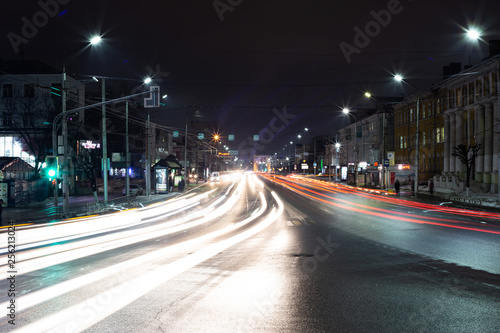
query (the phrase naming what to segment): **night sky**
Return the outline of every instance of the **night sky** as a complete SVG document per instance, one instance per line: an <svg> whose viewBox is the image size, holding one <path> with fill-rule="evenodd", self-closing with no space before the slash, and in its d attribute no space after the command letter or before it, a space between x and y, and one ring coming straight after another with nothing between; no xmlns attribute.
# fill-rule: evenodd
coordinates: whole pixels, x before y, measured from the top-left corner
<svg viewBox="0 0 500 333"><path fill-rule="evenodd" d="M60 70L65 55L96 33L102 36L104 43L79 55L68 66L68 72L142 80L151 73L167 95L166 106L154 112L154 120L167 126L182 127L187 112L192 116L197 109L209 121L218 121L222 135L235 134L237 140L230 149L236 149L250 134L257 134L270 125L277 112L286 108L290 117L284 126L275 122L274 131L278 132L260 152L272 153L278 151L306 125L317 134L333 134L348 121L339 111L343 106L360 107L365 103L363 92L369 90L375 96L399 96L413 92L410 88L393 83L392 75L397 72L421 89L427 89L442 78L442 67L452 62L476 63L488 54L487 40L500 38L500 1L420 1L416 0L350 1L315 0L302 1L198 0L147 0L139 1L53 0L23 1L5 3L0 15L1 38L0 59L38 59ZM473 43L466 40L464 30L473 26L482 30L482 41ZM26 27L36 22L35 30Z"/></svg>

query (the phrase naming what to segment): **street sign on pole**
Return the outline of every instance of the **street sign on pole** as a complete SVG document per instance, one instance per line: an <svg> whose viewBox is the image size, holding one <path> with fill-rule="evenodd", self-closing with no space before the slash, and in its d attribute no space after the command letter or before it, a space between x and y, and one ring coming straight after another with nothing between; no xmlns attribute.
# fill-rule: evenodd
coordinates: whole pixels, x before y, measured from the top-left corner
<svg viewBox="0 0 500 333"><path fill-rule="evenodd" d="M384 162L384 166L387 167L390 165L390 160L389 159L385 159Z"/></svg>
<svg viewBox="0 0 500 333"><path fill-rule="evenodd" d="M144 98L144 107L147 108L155 108L160 106L160 87L158 86L151 86L150 89L150 96L146 98Z"/></svg>

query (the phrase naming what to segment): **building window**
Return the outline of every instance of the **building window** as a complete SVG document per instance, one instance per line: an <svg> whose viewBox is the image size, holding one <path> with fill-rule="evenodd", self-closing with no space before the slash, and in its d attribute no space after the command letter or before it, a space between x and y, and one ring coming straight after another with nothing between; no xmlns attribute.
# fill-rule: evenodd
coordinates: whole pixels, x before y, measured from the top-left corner
<svg viewBox="0 0 500 333"><path fill-rule="evenodd" d="M488 76L485 76L484 79L484 96L486 96L490 95L490 81Z"/></svg>
<svg viewBox="0 0 500 333"><path fill-rule="evenodd" d="M482 97L483 95L483 84L482 80L477 80L476 82L477 90L476 88L478 96L478 97Z"/></svg>
<svg viewBox="0 0 500 333"><path fill-rule="evenodd" d="M445 137L445 132L444 127L441 127L441 141L443 144Z"/></svg>
<svg viewBox="0 0 500 333"><path fill-rule="evenodd" d="M32 98L35 97L35 89L34 84L25 84L24 87L24 97L28 98Z"/></svg>
<svg viewBox="0 0 500 333"><path fill-rule="evenodd" d="M407 146L407 136L404 136L404 147L406 150Z"/></svg>
<svg viewBox="0 0 500 333"><path fill-rule="evenodd" d="M424 103L422 106L422 118L426 118L426 106Z"/></svg>
<svg viewBox="0 0 500 333"><path fill-rule="evenodd" d="M426 132L424 132L426 131L422 132L422 143L424 147L426 144Z"/></svg>
<svg viewBox="0 0 500 333"><path fill-rule="evenodd" d="M2 118L3 122L3 126L6 127L11 127L12 125L13 120L12 115L10 112L3 112Z"/></svg>
<svg viewBox="0 0 500 333"><path fill-rule="evenodd" d="M11 84L4 84L2 87L2 97L7 98L12 98L13 96L13 85Z"/></svg>
<svg viewBox="0 0 500 333"><path fill-rule="evenodd" d="M436 128L436 142L439 143L441 142L441 128Z"/></svg>
<svg viewBox="0 0 500 333"><path fill-rule="evenodd" d="M403 136L400 136L400 149L403 149L403 145L404 139L403 141Z"/></svg>

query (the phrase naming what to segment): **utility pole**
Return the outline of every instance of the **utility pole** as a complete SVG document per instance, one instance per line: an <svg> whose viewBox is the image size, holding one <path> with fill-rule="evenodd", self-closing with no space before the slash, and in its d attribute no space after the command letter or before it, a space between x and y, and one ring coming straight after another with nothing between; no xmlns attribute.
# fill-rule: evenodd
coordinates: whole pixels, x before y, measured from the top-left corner
<svg viewBox="0 0 500 333"><path fill-rule="evenodd" d="M385 127L386 120L386 116L385 111L387 110L384 110L382 120L382 143L383 147L382 152L383 150L382 165L382 190L385 190L386 187L385 182L385 171L386 147L385 143L386 133L386 125Z"/></svg>
<svg viewBox="0 0 500 333"><path fill-rule="evenodd" d="M104 202L108 202L108 168L107 147L106 112L106 107L105 100L106 102L105 91L105 80L103 77L102 82L102 139L102 157L103 175L104 197Z"/></svg>
<svg viewBox="0 0 500 333"><path fill-rule="evenodd" d="M125 192L127 196L129 195L130 187L130 179L129 170L131 161L130 161L129 140L129 119L128 121L129 113L129 104L127 100L126 102L126 192Z"/></svg>
<svg viewBox="0 0 500 333"><path fill-rule="evenodd" d="M68 140L68 130L67 117L65 113L67 109L66 98L67 100L67 80L65 62L63 66L62 91L62 114L64 115L62 121L62 141L63 149L62 176L62 184L63 206L63 213L66 214L69 210L69 195L68 176L69 168L68 161L69 163Z"/></svg>
<svg viewBox="0 0 500 333"><path fill-rule="evenodd" d="M146 189L146 196L150 196L150 151L149 153L150 147L149 148L150 142L150 114L148 110L147 122L146 141L146 150L145 169L145 173L146 181L145 179Z"/></svg>
<svg viewBox="0 0 500 333"><path fill-rule="evenodd" d="M188 170L187 153L188 135L188 116L186 113L185 135L185 145L184 162L184 166L185 170L184 174L184 178L186 182L187 185L189 181L188 178Z"/></svg>

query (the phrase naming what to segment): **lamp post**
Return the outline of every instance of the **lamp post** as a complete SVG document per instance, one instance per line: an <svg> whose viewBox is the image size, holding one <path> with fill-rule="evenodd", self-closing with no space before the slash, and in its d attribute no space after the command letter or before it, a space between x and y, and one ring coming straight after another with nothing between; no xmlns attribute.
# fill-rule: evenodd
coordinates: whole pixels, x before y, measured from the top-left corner
<svg viewBox="0 0 500 333"><path fill-rule="evenodd" d="M354 148L355 152L355 183L357 187L357 176L358 160L357 162L359 155L358 157L357 140L357 119L355 115L356 114L351 113L351 112L349 108L343 108L342 112L347 115L349 115L353 117L355 122L354 125L354 129L355 144Z"/></svg>
<svg viewBox="0 0 500 333"><path fill-rule="evenodd" d="M413 192L414 190L414 196L417 197L418 190L419 174L419 121L420 123L419 114L420 96L420 92L418 88L413 84L405 80L401 74L395 74L394 79L398 82L404 82L411 86L415 90L417 94L416 109L416 138L415 161L415 174L414 187Z"/></svg>
<svg viewBox="0 0 500 333"><path fill-rule="evenodd" d="M384 106L384 109L382 113L381 135L382 141L382 158L380 159L381 165L381 177L382 181L380 185L382 190L385 190L386 186L386 171L385 160L387 155L386 154L386 134L387 136L386 129L386 110ZM369 91L365 91L364 96L367 98L375 101L375 108L378 110L379 101L375 98L372 95Z"/></svg>
<svg viewBox="0 0 500 333"><path fill-rule="evenodd" d="M301 139L301 143L303 147L303 157L305 161L305 147L304 143L302 139L302 135L300 134L298 134L297 137L299 139ZM303 176L305 176L305 169L303 168L302 167L303 162L301 162L301 167L303 171Z"/></svg>
<svg viewBox="0 0 500 333"><path fill-rule="evenodd" d="M68 130L67 117L63 116L62 122L63 152L64 159L63 164L62 181L63 203L63 213L67 214L69 207L69 191L68 180L69 166L68 143ZM101 41L101 36L96 36L91 38L89 42L91 44L85 44L74 49L65 55L63 62L62 77L62 90L61 94L62 100L62 114L64 115L67 110L67 83L66 64L69 63L68 59L73 54L86 48L90 45L98 45ZM53 153L56 157L58 154L57 147L53 147Z"/></svg>
<svg viewBox="0 0 500 333"><path fill-rule="evenodd" d="M338 142L335 143L336 153L336 157L335 176L335 180L338 181L338 167L339 163L338 154L341 146L342 145Z"/></svg>

